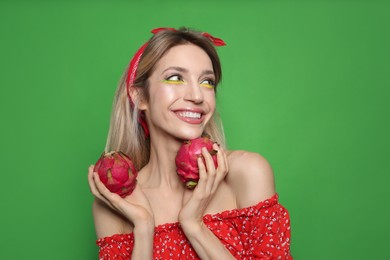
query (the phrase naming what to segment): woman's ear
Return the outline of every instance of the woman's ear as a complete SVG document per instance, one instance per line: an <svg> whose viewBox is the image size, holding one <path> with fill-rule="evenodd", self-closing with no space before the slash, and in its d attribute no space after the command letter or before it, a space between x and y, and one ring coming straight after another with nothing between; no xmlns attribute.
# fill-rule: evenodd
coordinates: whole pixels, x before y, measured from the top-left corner
<svg viewBox="0 0 390 260"><path fill-rule="evenodd" d="M131 87L130 89L130 93L129 93L131 98L133 102L138 108L140 110L145 110L147 109L147 105L145 99L144 101L143 95L140 89L135 87Z"/></svg>

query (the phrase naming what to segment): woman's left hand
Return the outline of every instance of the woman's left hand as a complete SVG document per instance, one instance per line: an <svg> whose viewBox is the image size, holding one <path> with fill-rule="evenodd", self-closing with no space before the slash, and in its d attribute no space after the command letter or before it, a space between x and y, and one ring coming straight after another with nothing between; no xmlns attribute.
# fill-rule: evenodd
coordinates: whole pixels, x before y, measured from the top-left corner
<svg viewBox="0 0 390 260"><path fill-rule="evenodd" d="M204 160L202 158L198 158L199 174L200 178L197 185L192 193L192 195L188 201L184 205L179 214L179 221L183 228L184 229L201 227L203 224L203 216L206 209L214 195L219 185L226 175L228 171L228 163L226 154L222 147L214 143L213 147L217 152L217 158L218 166L216 169L212 157L206 148L202 148L202 153Z"/></svg>

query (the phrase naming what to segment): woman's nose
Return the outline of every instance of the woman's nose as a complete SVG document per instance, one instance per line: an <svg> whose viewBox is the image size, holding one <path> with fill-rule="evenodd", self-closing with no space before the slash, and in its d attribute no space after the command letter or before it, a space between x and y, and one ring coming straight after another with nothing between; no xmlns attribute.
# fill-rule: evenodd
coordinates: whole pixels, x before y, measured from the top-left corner
<svg viewBox="0 0 390 260"><path fill-rule="evenodd" d="M184 99L198 104L203 102L203 95L201 87L197 82L192 82L188 84L185 92Z"/></svg>

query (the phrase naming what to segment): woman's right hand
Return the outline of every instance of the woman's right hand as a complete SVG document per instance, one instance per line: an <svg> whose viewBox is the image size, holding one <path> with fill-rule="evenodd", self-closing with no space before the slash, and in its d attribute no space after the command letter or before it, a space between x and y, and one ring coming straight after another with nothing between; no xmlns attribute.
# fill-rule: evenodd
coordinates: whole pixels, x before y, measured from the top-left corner
<svg viewBox="0 0 390 260"><path fill-rule="evenodd" d="M91 191L95 198L99 200L108 206L115 211L118 212L131 222L134 226L134 230L139 228L143 228L154 229L154 216L149 202L145 195L140 188L139 184L137 184L134 190L131 194L124 198L121 197L117 194L113 193L107 189L100 179L97 173L93 171L94 167L93 165L89 167L88 180Z"/></svg>

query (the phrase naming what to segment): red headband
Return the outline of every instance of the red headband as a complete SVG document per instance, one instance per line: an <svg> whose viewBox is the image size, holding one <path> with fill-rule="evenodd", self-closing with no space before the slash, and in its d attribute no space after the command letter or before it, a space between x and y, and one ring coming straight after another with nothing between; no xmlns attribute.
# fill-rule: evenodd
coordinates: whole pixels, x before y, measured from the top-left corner
<svg viewBox="0 0 390 260"><path fill-rule="evenodd" d="M133 84L136 77L136 74L139 62L141 58L143 53L149 42L146 42L145 44L140 47L131 60L130 63L127 73L126 85L127 93L130 103L131 106L134 107L134 103L130 95L130 88ZM212 36L208 33L204 32L200 34L202 35L211 41L211 43L215 46L225 46L226 44L223 40ZM149 132L148 128L144 114L140 114L138 120L138 121L141 125L144 131L145 134L145 138L149 136ZM151 31L153 34L157 34L161 31L170 30L176 32L177 32L177 30L173 28L156 28Z"/></svg>

